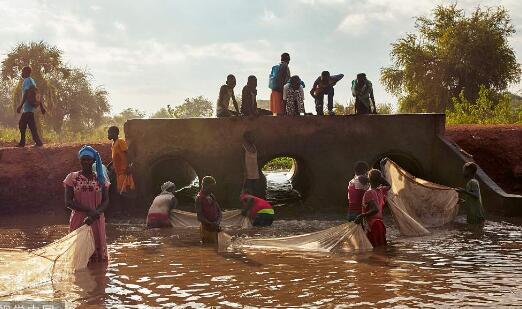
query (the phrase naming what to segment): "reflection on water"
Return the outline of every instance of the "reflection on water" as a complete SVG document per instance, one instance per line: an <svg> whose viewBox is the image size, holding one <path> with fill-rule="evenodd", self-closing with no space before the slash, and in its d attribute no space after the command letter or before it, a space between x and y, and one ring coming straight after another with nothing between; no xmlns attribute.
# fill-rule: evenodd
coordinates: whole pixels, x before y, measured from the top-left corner
<svg viewBox="0 0 522 309"><path fill-rule="evenodd" d="M269 252L253 251L219 254L213 248L200 246L196 230L145 230L142 224L109 224L107 230L111 260L107 268L100 266L92 267L77 274L71 283L47 285L2 299L63 299L72 306L99 308L124 306L169 307L182 304L191 307L221 306L225 308L246 306L269 307L340 305L344 307L382 307L405 306L412 307L497 306L520 305L522 301L522 228L506 222L488 222L484 228L476 230L458 222L447 228L435 230L433 235L419 238L402 238L394 227L389 228L390 245L384 250L354 254L311 254L291 252ZM26 220L24 225L4 223L0 231L0 243L4 247L35 248L67 234L65 224L31 228ZM276 221L273 227L249 231L249 235L287 235L318 230L338 224L343 221L291 221Z"/></svg>
<svg viewBox="0 0 522 309"><path fill-rule="evenodd" d="M293 188L291 180L293 171L289 170L290 171L266 172L268 171L263 172L266 178L267 186L267 200L271 202L274 206L283 206L298 202L302 199L300 193Z"/></svg>

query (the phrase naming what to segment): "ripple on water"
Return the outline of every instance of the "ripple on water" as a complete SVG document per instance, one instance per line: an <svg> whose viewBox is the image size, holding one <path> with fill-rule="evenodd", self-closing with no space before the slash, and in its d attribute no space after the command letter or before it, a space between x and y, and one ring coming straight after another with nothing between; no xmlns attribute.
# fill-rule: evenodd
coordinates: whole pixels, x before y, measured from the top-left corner
<svg viewBox="0 0 522 309"><path fill-rule="evenodd" d="M448 227L434 230L431 236L403 239L392 226L389 230L389 247L384 250L357 254L314 254L290 252L253 251L218 254L213 248L200 246L197 230L143 230L139 224L107 225L111 261L107 269L101 268L90 269L69 285L44 286L34 290L28 290L10 298L22 300L37 297L43 299L59 297L77 305L82 304L96 306L102 304L107 307L128 306L170 307L175 306L197 307L218 306L226 307L261 306L301 306L320 307L330 303L343 307L405 307L502 306L517 305L522 302L522 228L506 222L488 222L483 229L477 230L458 223ZM45 228L21 229L14 227L1 228L0 238L7 247L34 248L63 236L67 231L67 227L59 225ZM343 221L289 221L276 221L273 227L240 233L242 237L259 237L283 236L315 231L336 225Z"/></svg>

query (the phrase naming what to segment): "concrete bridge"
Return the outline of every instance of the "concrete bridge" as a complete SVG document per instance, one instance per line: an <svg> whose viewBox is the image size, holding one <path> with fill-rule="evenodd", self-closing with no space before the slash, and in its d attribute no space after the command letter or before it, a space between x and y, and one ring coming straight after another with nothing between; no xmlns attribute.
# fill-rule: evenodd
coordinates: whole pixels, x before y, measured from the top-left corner
<svg viewBox="0 0 522 309"><path fill-rule="evenodd" d="M443 114L406 114L394 115L330 116L275 117L264 116L253 119L244 118L180 119L137 119L128 121L125 125L126 138L129 143L129 151L136 165L136 179L139 193L144 202L150 201L163 181L173 179L179 187L189 184L197 175L200 179L208 174L214 176L218 183L216 195L223 208L237 208L244 175L243 163L242 135L246 131L251 131L255 137L260 168L273 158L286 156L294 158L296 167L292 182L295 188L301 192L305 206L316 210L341 211L347 207L346 187L353 174L353 166L356 161L364 160L375 166L384 157L389 157L416 176L450 186L463 186L461 171L462 164L469 159L459 149L444 138L445 119ZM509 215L522 215L522 196L507 194L492 181L483 171L479 170L482 192L486 208Z"/></svg>

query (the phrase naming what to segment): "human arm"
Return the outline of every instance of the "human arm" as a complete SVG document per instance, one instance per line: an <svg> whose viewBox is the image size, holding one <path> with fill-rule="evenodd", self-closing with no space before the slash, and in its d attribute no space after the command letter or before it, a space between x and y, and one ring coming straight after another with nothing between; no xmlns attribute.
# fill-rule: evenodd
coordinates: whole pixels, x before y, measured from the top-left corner
<svg viewBox="0 0 522 309"><path fill-rule="evenodd" d="M243 208L241 212L241 215L247 217L250 211L253 206L254 202L252 198L248 196L241 200L242 202Z"/></svg>
<svg viewBox="0 0 522 309"><path fill-rule="evenodd" d="M238 114L240 113L238 104L236 100L235 95L232 89L232 93L231 96L235 110L237 113Z"/></svg>
<svg viewBox="0 0 522 309"><path fill-rule="evenodd" d="M319 79L316 79L310 91L311 96L315 99L316 98L315 93L315 92L319 85Z"/></svg>
<svg viewBox="0 0 522 309"><path fill-rule="evenodd" d="M302 100L299 100L298 105L298 114L305 114L304 101L304 91L302 87L300 87L300 92Z"/></svg>
<svg viewBox="0 0 522 309"><path fill-rule="evenodd" d="M377 111L375 101L374 95L373 88L371 85L369 91L371 101L373 105L374 114L377 114Z"/></svg>
<svg viewBox="0 0 522 309"><path fill-rule="evenodd" d="M19 113L20 113L23 107L24 101L25 103L26 95L26 91L23 91L22 99L21 100L20 104L17 108L16 110L18 114Z"/></svg>
<svg viewBox="0 0 522 309"><path fill-rule="evenodd" d="M365 212L363 212L359 215L358 215L354 221L356 223L360 224L364 218L370 217L378 212L378 207L375 201L374 200L370 200L368 201L367 201L365 207L368 210Z"/></svg>
<svg viewBox="0 0 522 309"><path fill-rule="evenodd" d="M476 199L480 199L480 188L477 180L474 181L471 181L470 185L469 183L469 190L467 190L463 188L456 188L456 190L459 194L460 193L467 195Z"/></svg>
<svg viewBox="0 0 522 309"><path fill-rule="evenodd" d="M178 201L176 197L174 196L173 196L170 202L169 207L169 211L176 208L178 204Z"/></svg>
<svg viewBox="0 0 522 309"><path fill-rule="evenodd" d="M44 105L43 100L40 102L40 109L42 114L45 115L46 113L46 109Z"/></svg>

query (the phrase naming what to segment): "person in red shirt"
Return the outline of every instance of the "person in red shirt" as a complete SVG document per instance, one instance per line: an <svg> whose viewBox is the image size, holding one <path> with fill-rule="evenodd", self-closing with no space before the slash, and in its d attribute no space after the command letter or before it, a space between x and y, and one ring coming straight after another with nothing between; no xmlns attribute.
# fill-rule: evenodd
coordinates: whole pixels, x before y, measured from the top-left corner
<svg viewBox="0 0 522 309"><path fill-rule="evenodd" d="M367 163L363 161L360 161L355 164L354 169L355 177L349 182L348 189L348 212L347 217L349 221L353 221L361 214L362 210L362 201L364 194L369 188L369 184L367 174L369 168Z"/></svg>
<svg viewBox="0 0 522 309"><path fill-rule="evenodd" d="M361 223L365 219L367 223L367 236L373 247L386 246L386 229L384 224L382 215L385 202L385 196L390 187L387 181L383 177L380 171L372 168L369 173L370 190L366 191L363 197L363 204L362 213L356 218L355 223Z"/></svg>
<svg viewBox="0 0 522 309"><path fill-rule="evenodd" d="M220 225L222 217L222 212L216 199L213 194L216 184L216 180L210 176L205 176L202 180L201 189L196 198L195 203L195 208L197 215L197 220L201 223L200 228L201 238L203 243L217 243L217 233L221 230Z"/></svg>
<svg viewBox="0 0 522 309"><path fill-rule="evenodd" d="M265 200L255 196L247 189L243 191L240 197L240 201L243 207L242 216L248 216L252 222L253 226L257 226L262 227L269 226L273 223L274 211L272 206L269 202Z"/></svg>

